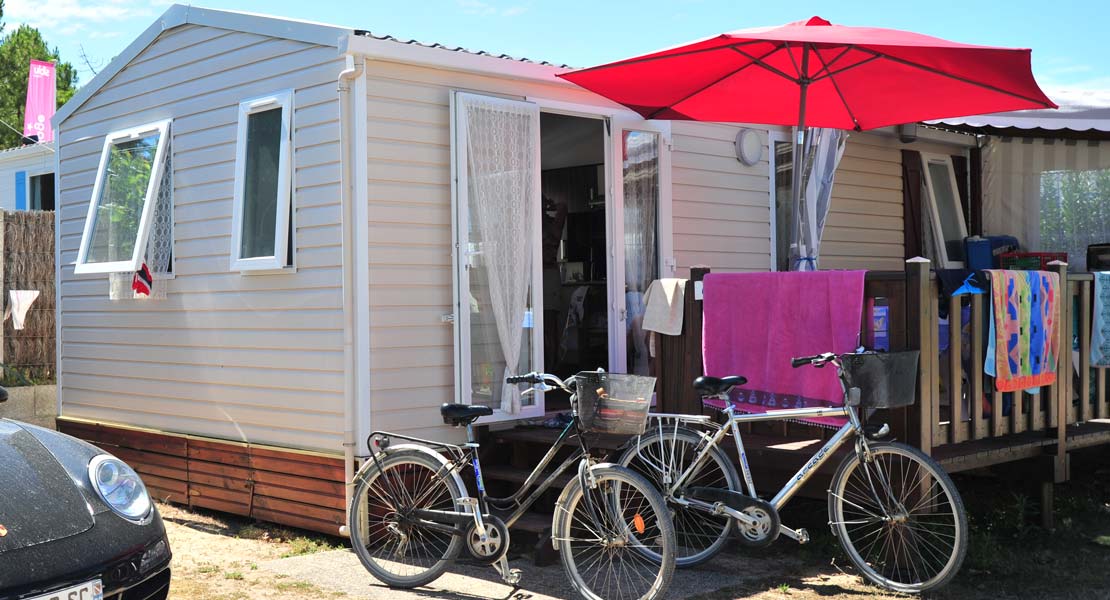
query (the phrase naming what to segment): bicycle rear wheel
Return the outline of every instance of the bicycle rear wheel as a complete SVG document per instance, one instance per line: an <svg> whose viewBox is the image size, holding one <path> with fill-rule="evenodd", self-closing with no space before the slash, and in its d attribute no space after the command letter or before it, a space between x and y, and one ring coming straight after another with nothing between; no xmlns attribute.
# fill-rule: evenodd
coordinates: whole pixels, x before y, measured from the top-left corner
<svg viewBox="0 0 1110 600"><path fill-rule="evenodd" d="M442 464L427 453L412 449L405 449L380 455L378 461L369 463L356 477L357 484L349 513L348 529L354 551L366 569L375 577L390 587L409 588L425 585L437 579L459 554L463 541L461 533L450 533L443 528L430 527L412 514L416 510L456 511L462 493L453 477L441 468Z"/></svg>
<svg viewBox="0 0 1110 600"><path fill-rule="evenodd" d="M665 490L692 465L705 444L701 435L689 428L655 429L636 439L620 458L620 464L644 476L660 490ZM676 539L676 566L680 568L693 567L709 560L722 550L734 527L733 519L727 515L715 515L697 508L671 503ZM682 496L685 490L694 487L718 488L736 492L741 491L739 477L732 462L721 448L713 447L697 470L688 477L683 486L675 495Z"/></svg>
<svg viewBox="0 0 1110 600"><path fill-rule="evenodd" d="M675 565L675 533L664 498L645 478L625 468L613 465L598 465L591 470L597 487L584 490L578 477L571 481L556 506L553 528L553 536L569 580L577 592L589 600L652 600L663 597L669 585ZM657 554L661 560L656 563L647 554Z"/></svg>
<svg viewBox="0 0 1110 600"><path fill-rule="evenodd" d="M967 521L962 501L951 479L937 463L917 449L897 443L870 443L871 462L864 461L858 453L851 453L842 463L830 486L829 504L830 526L851 560L866 578L878 585L897 592L918 593L938 588L949 582L959 569L967 549Z"/></svg>

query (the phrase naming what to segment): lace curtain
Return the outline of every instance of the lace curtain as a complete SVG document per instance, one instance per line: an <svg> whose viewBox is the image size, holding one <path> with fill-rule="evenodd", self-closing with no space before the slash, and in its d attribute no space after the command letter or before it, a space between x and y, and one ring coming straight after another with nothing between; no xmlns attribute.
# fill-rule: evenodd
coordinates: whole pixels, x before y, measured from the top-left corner
<svg viewBox="0 0 1110 600"><path fill-rule="evenodd" d="M470 283L472 323L492 320L496 330L497 353L484 350L472 339L472 353L486 353L482 358L488 364L494 363L492 354L499 354L504 366L501 374L495 368L489 381L491 396L500 398L500 408L511 414L519 413L521 405L520 389L515 385L504 385L505 376L518 374L526 328L531 330L526 318L529 308L534 230L539 202L535 192L539 174L535 158L539 121L538 111L534 105L469 96L459 95L461 127L465 128L468 186ZM488 303L474 299L476 288L483 288L479 296L488 295Z"/></svg>
<svg viewBox="0 0 1110 600"><path fill-rule="evenodd" d="M790 269L800 271L816 271L823 231L831 203L831 195L836 170L843 155L848 134L843 130L823 128L813 128L810 133L808 147L803 150L805 157L803 161L794 161L793 165L804 164L802 189L806 192L795 207L795 225L791 238L791 252Z"/></svg>
<svg viewBox="0 0 1110 600"><path fill-rule="evenodd" d="M657 244L656 240L659 186L659 150L657 133L626 130L623 136L623 168L626 320L628 373L648 375L647 333L641 326L645 307L644 294L650 284L657 276Z"/></svg>

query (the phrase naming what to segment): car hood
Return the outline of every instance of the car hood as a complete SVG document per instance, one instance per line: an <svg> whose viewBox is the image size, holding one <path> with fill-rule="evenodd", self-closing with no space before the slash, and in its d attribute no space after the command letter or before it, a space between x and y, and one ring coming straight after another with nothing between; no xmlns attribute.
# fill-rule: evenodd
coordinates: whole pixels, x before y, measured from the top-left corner
<svg viewBox="0 0 1110 600"><path fill-rule="evenodd" d="M0 534L0 553L77 535L92 528L94 522L89 505L71 477L48 450L34 436L13 422L0 419L0 527Z"/></svg>

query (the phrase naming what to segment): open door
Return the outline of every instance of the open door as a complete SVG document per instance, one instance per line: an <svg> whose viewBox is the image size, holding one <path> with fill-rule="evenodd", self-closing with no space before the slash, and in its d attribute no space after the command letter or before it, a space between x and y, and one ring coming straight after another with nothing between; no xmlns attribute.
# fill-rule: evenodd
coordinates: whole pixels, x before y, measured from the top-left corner
<svg viewBox="0 0 1110 600"><path fill-rule="evenodd" d="M518 386L504 385L505 377L543 368L543 331L542 306L540 212L540 114L537 104L458 92L452 98L454 231L456 280L455 301L456 395L459 403L488 405L496 412L484 421L541 417L544 408L542 392L522 396Z"/></svg>
<svg viewBox="0 0 1110 600"><path fill-rule="evenodd" d="M610 237L610 300L614 317L610 321L610 371L649 375L648 337L642 326L647 288L654 279L674 276L674 261L672 257L669 196L664 193L670 186L669 174L670 170L667 131L664 124L616 118L611 121L610 134Z"/></svg>

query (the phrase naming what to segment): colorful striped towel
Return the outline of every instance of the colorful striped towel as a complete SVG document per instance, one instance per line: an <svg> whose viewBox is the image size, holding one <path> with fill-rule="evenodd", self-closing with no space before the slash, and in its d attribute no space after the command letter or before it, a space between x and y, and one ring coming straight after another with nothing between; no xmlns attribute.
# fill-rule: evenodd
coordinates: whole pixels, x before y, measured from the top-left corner
<svg viewBox="0 0 1110 600"><path fill-rule="evenodd" d="M1110 271L1094 272L1094 311L1092 323L1091 367L1110 367Z"/></svg>
<svg viewBox="0 0 1110 600"><path fill-rule="evenodd" d="M990 270L992 291L991 318L985 371L995 377L997 390L1005 392L1034 388L1054 383L1056 379L1056 365L1059 352L1058 317L1059 297L1059 275L1053 272L1039 271Z"/></svg>

